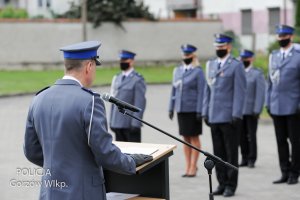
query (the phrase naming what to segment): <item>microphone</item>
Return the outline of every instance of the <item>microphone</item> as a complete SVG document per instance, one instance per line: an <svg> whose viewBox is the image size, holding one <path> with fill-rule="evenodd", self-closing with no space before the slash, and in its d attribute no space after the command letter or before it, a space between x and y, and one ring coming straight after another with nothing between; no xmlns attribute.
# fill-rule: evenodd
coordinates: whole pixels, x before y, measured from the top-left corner
<svg viewBox="0 0 300 200"><path fill-rule="evenodd" d="M143 109L141 109L132 105L128 103L118 99L106 93L102 95L101 94L101 98L105 101L115 104L116 106L120 108L127 109L134 112L139 112Z"/></svg>

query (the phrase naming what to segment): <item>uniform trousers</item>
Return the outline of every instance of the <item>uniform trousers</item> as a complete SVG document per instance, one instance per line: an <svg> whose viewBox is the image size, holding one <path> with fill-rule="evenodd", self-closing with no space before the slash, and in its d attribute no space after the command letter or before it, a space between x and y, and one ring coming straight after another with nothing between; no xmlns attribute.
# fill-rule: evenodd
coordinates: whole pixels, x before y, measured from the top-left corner
<svg viewBox="0 0 300 200"><path fill-rule="evenodd" d="M240 144L242 157L243 161L256 163L255 162L257 158L257 141L256 137L258 122L258 117L251 115L244 115L243 118L241 126L240 137Z"/></svg>
<svg viewBox="0 0 300 200"><path fill-rule="evenodd" d="M219 157L225 161L230 163L238 168L238 146L239 142L238 137L238 131L240 127L240 122L237 122L234 126L230 123L219 123L211 124L211 128L213 145L214 154ZM229 168L219 164L216 164L216 171L217 179L219 183L219 187L223 189L227 188L227 187L234 191L236 190L238 181L238 171Z"/></svg>
<svg viewBox="0 0 300 200"><path fill-rule="evenodd" d="M272 115L273 120L274 124L277 143L278 152L279 158L280 168L283 175L286 175L298 177L300 169L300 114L294 114L292 115L282 116ZM290 143L291 148L289 147L288 139ZM291 153L290 150L291 149Z"/></svg>
<svg viewBox="0 0 300 200"><path fill-rule="evenodd" d="M116 137L116 141L133 142L141 142L141 128L136 128L132 129L128 128L112 128L113 132L114 132Z"/></svg>

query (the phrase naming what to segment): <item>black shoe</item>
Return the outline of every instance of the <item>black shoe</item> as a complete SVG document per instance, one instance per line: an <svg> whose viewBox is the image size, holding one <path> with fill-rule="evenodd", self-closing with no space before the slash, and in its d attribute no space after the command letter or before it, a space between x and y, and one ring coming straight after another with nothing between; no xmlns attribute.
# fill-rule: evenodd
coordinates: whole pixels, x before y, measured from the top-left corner
<svg viewBox="0 0 300 200"><path fill-rule="evenodd" d="M292 185L293 184L297 184L298 182L298 177L292 176L290 176L287 181L287 184Z"/></svg>
<svg viewBox="0 0 300 200"><path fill-rule="evenodd" d="M250 168L254 168L255 167L254 162L250 161L248 163L248 167Z"/></svg>
<svg viewBox="0 0 300 200"><path fill-rule="evenodd" d="M222 195L223 194L225 189L222 187L218 186L216 190L212 192L214 193L211 194L216 195Z"/></svg>
<svg viewBox="0 0 300 200"><path fill-rule="evenodd" d="M286 175L282 175L282 177L280 179L273 181L273 184L279 184L284 183L288 181L288 176Z"/></svg>
<svg viewBox="0 0 300 200"><path fill-rule="evenodd" d="M242 160L242 161L239 165L239 167L244 167L248 165L248 162L246 160Z"/></svg>
<svg viewBox="0 0 300 200"><path fill-rule="evenodd" d="M186 174L183 174L182 177L188 177L190 175Z"/></svg>
<svg viewBox="0 0 300 200"><path fill-rule="evenodd" d="M234 196L234 191L232 189L228 188L226 188L223 194L224 197L229 197Z"/></svg>

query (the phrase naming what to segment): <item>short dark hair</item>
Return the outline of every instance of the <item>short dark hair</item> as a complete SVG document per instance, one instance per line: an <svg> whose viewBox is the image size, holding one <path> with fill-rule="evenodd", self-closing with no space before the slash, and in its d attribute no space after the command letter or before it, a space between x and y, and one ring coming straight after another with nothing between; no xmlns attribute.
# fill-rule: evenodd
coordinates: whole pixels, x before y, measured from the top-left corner
<svg viewBox="0 0 300 200"><path fill-rule="evenodd" d="M73 70L77 70L81 68L82 67L85 60L68 59L65 59L64 62L66 70L67 71Z"/></svg>

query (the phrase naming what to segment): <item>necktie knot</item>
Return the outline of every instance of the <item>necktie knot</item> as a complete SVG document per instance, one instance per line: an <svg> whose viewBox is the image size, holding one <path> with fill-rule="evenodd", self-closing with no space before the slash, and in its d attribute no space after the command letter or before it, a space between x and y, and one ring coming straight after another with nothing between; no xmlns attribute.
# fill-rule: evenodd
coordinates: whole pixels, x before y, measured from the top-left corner
<svg viewBox="0 0 300 200"><path fill-rule="evenodd" d="M121 81L123 82L126 77L125 75L122 75L122 77Z"/></svg>
<svg viewBox="0 0 300 200"><path fill-rule="evenodd" d="M221 62L219 62L218 65L218 71L221 67Z"/></svg>

